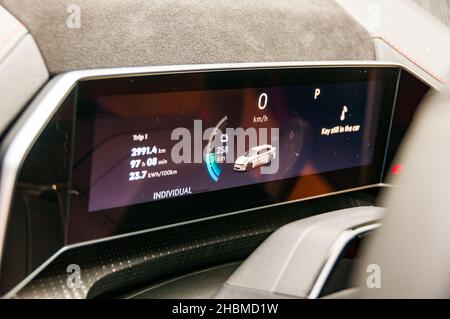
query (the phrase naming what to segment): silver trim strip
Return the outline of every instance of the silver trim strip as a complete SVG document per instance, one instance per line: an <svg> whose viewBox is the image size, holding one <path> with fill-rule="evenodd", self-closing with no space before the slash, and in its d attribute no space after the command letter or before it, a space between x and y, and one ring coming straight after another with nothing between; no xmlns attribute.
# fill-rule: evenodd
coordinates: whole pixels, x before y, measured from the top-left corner
<svg viewBox="0 0 450 319"><path fill-rule="evenodd" d="M22 118L5 137L6 145L0 151L3 158L0 169L0 265L2 261L8 218L16 181L25 158L38 136L61 104L74 87L78 81L115 77L140 76L175 73L239 70L285 68L313 68L336 67L397 67L405 69L419 78L417 74L403 65L396 63L376 61L326 61L324 62L295 62L251 63L220 64L159 66L84 70L70 72L58 76L51 80L29 106ZM52 260L63 251L85 244L124 237L121 235L64 247L48 260ZM352 191L356 189L354 189L303 199L304 200ZM153 229L145 230L149 231L176 226L187 223L179 223ZM248 210L236 212L211 217L206 219L216 218L248 211ZM370 188L385 185L377 184L358 189ZM141 232L134 232L123 236L130 236ZM188 222L188 223L201 221L205 218ZM275 206L280 204L270 205Z"/></svg>
<svg viewBox="0 0 450 319"><path fill-rule="evenodd" d="M353 229L347 230L340 234L331 247L327 258L307 298L310 299L315 299L319 297L321 292L335 265L340 255L345 247L351 240L360 235L367 232L372 231L380 227L382 223L376 223L358 227Z"/></svg>

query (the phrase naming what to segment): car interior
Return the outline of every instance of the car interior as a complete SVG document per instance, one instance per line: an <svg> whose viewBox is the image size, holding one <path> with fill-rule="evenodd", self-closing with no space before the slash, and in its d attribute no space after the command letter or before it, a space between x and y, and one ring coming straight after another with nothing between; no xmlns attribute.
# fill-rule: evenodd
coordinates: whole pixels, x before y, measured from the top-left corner
<svg viewBox="0 0 450 319"><path fill-rule="evenodd" d="M367 299L450 298L450 142L450 0L230 0L0 0L0 297L6 299Z"/></svg>

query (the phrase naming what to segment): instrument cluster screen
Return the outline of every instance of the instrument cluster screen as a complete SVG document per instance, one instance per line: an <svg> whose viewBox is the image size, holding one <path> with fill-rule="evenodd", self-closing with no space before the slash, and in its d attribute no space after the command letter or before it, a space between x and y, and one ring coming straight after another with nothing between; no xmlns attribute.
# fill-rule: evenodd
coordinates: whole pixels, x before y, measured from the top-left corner
<svg viewBox="0 0 450 319"><path fill-rule="evenodd" d="M290 179L300 180L305 176L320 176L325 173L370 166L374 162L380 118L386 79L373 69L360 69L337 72L318 68L316 76L309 77L307 72L300 70L290 73L286 71L264 78L253 75L237 75L205 84L209 76L204 75L194 81L180 78L174 86L162 87L168 77L155 86L139 80L129 80L116 91L111 90L119 86L120 80L103 89L83 89L78 106L90 111L78 111L78 134L91 134L92 146L81 148L85 151L76 155L75 165L89 165L88 184L80 189L88 198L88 212L94 212L132 205L164 201L246 186ZM314 187L313 183L320 183L323 190L334 191L337 185L323 177L301 185L304 189ZM224 201L245 202L247 194L243 191L232 197L223 197ZM268 197L278 189L268 187L266 191ZM346 72L352 73L349 79L341 76ZM131 88L127 93L123 86ZM352 179L351 174L342 177ZM348 179L344 184L352 185Z"/></svg>

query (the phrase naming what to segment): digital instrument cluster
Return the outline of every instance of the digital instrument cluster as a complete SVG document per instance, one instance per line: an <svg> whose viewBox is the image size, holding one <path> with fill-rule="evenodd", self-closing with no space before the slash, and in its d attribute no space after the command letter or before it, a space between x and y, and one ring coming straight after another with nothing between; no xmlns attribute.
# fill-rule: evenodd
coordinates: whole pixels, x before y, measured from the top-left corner
<svg viewBox="0 0 450 319"><path fill-rule="evenodd" d="M326 66L310 68L305 67L253 68L173 72L87 79L79 82L73 92L73 114L73 132L68 200L67 241L77 242L143 229L249 210L374 186L381 183L396 89L401 69L395 66Z"/></svg>
<svg viewBox="0 0 450 319"><path fill-rule="evenodd" d="M189 90L185 91L95 96L96 109L93 136L91 173L89 192L89 212L203 193L339 170L370 165L373 159L381 105L381 98L385 84L379 80L342 82L337 84L317 83L310 85L231 88L220 90Z"/></svg>

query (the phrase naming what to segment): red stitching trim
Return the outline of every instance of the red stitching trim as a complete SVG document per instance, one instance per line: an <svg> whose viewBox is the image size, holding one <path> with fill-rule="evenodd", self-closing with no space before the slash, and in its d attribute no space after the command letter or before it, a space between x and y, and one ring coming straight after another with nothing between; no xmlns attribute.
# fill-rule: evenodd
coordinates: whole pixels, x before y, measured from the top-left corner
<svg viewBox="0 0 450 319"><path fill-rule="evenodd" d="M421 68L439 81L443 83L443 84L447 84L445 80L441 76L436 73L430 68L422 64L406 52L398 47L384 35L380 34L379 37L381 39L387 43L389 45L395 50L397 51L409 60Z"/></svg>

